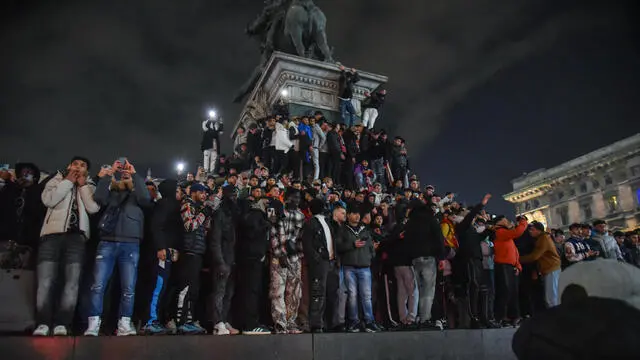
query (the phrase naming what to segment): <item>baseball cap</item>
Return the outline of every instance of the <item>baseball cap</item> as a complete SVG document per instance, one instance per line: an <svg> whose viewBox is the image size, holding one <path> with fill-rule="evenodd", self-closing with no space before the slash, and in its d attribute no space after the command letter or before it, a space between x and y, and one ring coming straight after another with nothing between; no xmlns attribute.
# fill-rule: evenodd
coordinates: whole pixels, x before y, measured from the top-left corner
<svg viewBox="0 0 640 360"><path fill-rule="evenodd" d="M207 187L204 185L200 183L193 183L195 184L191 185L190 191L193 192L203 192L207 191Z"/></svg>

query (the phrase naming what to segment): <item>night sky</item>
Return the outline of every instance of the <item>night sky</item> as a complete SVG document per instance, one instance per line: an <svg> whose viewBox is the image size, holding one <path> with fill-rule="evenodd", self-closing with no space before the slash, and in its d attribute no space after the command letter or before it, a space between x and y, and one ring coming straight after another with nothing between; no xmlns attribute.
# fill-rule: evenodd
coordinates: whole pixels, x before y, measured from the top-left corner
<svg viewBox="0 0 640 360"><path fill-rule="evenodd" d="M387 103L379 124L393 134L401 134L408 142L413 168L440 192L454 191L471 203L479 200L486 191L496 195L490 211L513 213L512 207L498 197L511 190L510 180L528 171L555 165L638 132L638 101L640 93L640 35L633 21L640 17L632 1L524 0L428 0L400 1L378 0L316 0L327 16L329 45L335 47L335 57L345 65L389 76ZM177 161L183 158L194 169L199 159L200 123L210 105L223 115L229 130L237 119L241 107L230 102L233 94L260 59L258 43L244 35L244 27L260 12L263 2L243 0L34 1L4 0L0 31L0 162L33 161L46 170L61 168L74 153L87 156L96 164L109 163L119 156L128 156L141 173L151 166L156 176L167 176Z"/></svg>

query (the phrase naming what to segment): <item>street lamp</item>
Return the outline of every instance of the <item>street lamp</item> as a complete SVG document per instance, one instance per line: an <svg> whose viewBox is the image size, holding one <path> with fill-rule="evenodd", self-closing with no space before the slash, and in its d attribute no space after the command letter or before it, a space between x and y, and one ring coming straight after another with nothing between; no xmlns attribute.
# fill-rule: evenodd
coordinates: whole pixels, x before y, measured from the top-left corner
<svg viewBox="0 0 640 360"><path fill-rule="evenodd" d="M289 91L285 88L280 91L280 94L283 99L287 99L289 95Z"/></svg>
<svg viewBox="0 0 640 360"><path fill-rule="evenodd" d="M210 119L214 119L216 116L216 112L213 110L209 110L208 115Z"/></svg>
<svg viewBox="0 0 640 360"><path fill-rule="evenodd" d="M176 164L176 170L179 176L180 175L181 175L185 168L185 164L182 162L180 162Z"/></svg>

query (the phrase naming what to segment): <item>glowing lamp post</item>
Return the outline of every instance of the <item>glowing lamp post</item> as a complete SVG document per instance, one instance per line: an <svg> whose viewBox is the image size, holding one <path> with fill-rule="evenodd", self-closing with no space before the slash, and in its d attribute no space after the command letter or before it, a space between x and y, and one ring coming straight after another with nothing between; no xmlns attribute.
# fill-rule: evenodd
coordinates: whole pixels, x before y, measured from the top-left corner
<svg viewBox="0 0 640 360"><path fill-rule="evenodd" d="M184 172L185 168L185 164L182 162L180 162L176 164L176 169L177 173L179 176Z"/></svg>

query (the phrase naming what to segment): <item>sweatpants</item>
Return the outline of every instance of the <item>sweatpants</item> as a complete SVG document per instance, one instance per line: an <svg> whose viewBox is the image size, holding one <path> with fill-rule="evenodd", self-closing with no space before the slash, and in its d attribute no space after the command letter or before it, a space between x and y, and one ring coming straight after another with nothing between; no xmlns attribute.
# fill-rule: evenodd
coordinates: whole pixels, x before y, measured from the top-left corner
<svg viewBox="0 0 640 360"><path fill-rule="evenodd" d="M228 316L234 292L233 270L226 272L219 272L214 268L212 272L213 274L213 324L224 323L228 322Z"/></svg>
<svg viewBox="0 0 640 360"><path fill-rule="evenodd" d="M493 269L483 269L483 273L482 275L483 279L482 284L480 290L480 318L483 323L486 324L491 320L494 320L494 306L495 294L494 271Z"/></svg>
<svg viewBox="0 0 640 360"><path fill-rule="evenodd" d="M308 273L308 282L305 284L308 289L310 297L309 312L309 324L311 329L323 329L328 330L344 323L344 306L342 313L342 322L340 322L339 315L339 298L338 294L340 278L340 273L335 261L323 261L317 262L309 262Z"/></svg>
<svg viewBox="0 0 640 360"><path fill-rule="evenodd" d="M244 330L252 330L259 326L260 310L260 300L262 296L264 264L262 260L258 259L238 259L236 266L237 278L238 304L240 308L238 312L240 316L240 321L238 325Z"/></svg>
<svg viewBox="0 0 640 360"><path fill-rule="evenodd" d="M213 148L209 149L203 151L203 166L205 170L205 172L211 173L215 172L215 170L218 158L218 155L216 150L217 148L216 140L214 138Z"/></svg>
<svg viewBox="0 0 640 360"><path fill-rule="evenodd" d="M178 283L177 312L176 318L178 325L193 321L194 313L199 295L200 279L200 273L202 268L203 256L191 253L184 253L181 257L178 263L180 273Z"/></svg>
<svg viewBox="0 0 640 360"><path fill-rule="evenodd" d="M512 320L520 318L519 301L518 295L519 293L519 277L516 273L516 268L509 264L495 264L495 284L496 288L495 309L495 318L499 321L507 319L511 319Z"/></svg>
<svg viewBox="0 0 640 360"><path fill-rule="evenodd" d="M378 116L378 110L374 108L368 108L363 111L362 121L363 119L363 126L368 129L370 130L374 128L374 125Z"/></svg>
<svg viewBox="0 0 640 360"><path fill-rule="evenodd" d="M147 322L149 325L155 321L161 321L160 317L166 312L162 311L165 307L165 298L169 284L169 276L173 265L170 254L170 250L167 250L167 257L166 261L156 260L156 273L155 284L151 299L149 311L149 318Z"/></svg>
<svg viewBox="0 0 640 360"><path fill-rule="evenodd" d="M415 322L417 314L417 304L418 300L415 292L417 285L414 270L412 266L397 266L393 268L396 279L397 287L397 298L399 319L401 323L408 324Z"/></svg>

